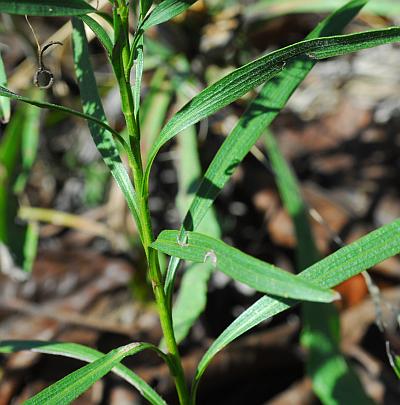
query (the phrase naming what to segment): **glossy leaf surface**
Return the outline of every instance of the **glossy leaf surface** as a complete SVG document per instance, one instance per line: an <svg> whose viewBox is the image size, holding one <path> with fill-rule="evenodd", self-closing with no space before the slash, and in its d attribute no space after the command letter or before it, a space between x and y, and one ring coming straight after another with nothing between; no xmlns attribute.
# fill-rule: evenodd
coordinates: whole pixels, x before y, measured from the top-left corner
<svg viewBox="0 0 400 405"><path fill-rule="evenodd" d="M333 291L313 286L313 284L300 282L298 278L291 274L270 264L257 259L234 248L217 239L195 232L186 232L184 243L178 242L179 231L163 231L152 245L156 249L166 254L197 263L203 263L208 262L232 278L262 292L288 298L295 298L303 300L322 302L332 302L338 295Z"/></svg>

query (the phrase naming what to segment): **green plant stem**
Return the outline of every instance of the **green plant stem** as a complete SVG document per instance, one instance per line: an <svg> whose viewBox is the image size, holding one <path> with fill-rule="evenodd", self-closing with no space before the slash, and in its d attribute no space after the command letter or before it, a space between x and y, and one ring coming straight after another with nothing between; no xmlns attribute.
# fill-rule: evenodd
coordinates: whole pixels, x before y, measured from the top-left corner
<svg viewBox="0 0 400 405"><path fill-rule="evenodd" d="M130 83L130 72L131 68L129 54L125 52L130 47L123 33L121 37L124 44L117 48L119 55L116 54L118 63L116 71L121 97L122 109L126 124L133 156L133 160L130 164L133 175L134 186L138 193L139 207L139 219L141 223L142 232L141 237L148 264L149 274L155 299L159 313L160 322L168 351L169 365L171 373L174 378L179 400L182 405L189 405L189 394L185 379L180 356L173 329L172 314L167 304L167 300L164 292L163 279L160 269L157 251L151 248L150 246L154 239L148 202L148 192L147 188L142 194L143 170L140 143L140 130L134 114L135 110L133 95ZM128 25L128 16L121 12L120 27L126 34ZM132 52L136 51L132 48Z"/></svg>
<svg viewBox="0 0 400 405"><path fill-rule="evenodd" d="M163 285L163 278L160 270L157 250L151 249L150 245L154 240L148 203L148 194L146 191L145 195L140 195L139 213L143 231L142 240L148 263L149 275L158 310L161 325L170 360L170 369L175 381L176 388L181 405L189 405L189 394L182 365L180 356L173 329L172 314L169 308ZM138 180L136 177L135 183L135 189L140 190L136 183ZM127 116L133 119L133 115Z"/></svg>

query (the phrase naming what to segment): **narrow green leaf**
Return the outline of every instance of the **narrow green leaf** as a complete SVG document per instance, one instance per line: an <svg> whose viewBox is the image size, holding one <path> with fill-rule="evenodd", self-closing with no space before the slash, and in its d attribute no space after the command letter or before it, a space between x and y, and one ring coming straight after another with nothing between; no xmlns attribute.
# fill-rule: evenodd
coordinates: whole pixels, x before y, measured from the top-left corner
<svg viewBox="0 0 400 405"><path fill-rule="evenodd" d="M95 12L96 10L84 1L80 0L19 0L15 1L7 0L0 0L0 12L5 13L12 14L40 16L75 16Z"/></svg>
<svg viewBox="0 0 400 405"><path fill-rule="evenodd" d="M399 219L372 232L349 245L344 247L300 273L297 277L315 284L323 288L331 288L353 276L400 252L400 219ZM216 354L232 341L263 321L299 303L298 302L284 299L277 300L268 296L264 296L246 310L218 337L207 351L198 365L193 387L193 393L195 397L199 381L209 363Z"/></svg>
<svg viewBox="0 0 400 405"><path fill-rule="evenodd" d="M160 24L169 20L180 14L190 7L190 6L198 0L164 0L156 6L153 10L144 21L141 27L144 30L156 25Z"/></svg>
<svg viewBox="0 0 400 405"><path fill-rule="evenodd" d="M13 340L11 341L0 341L0 353L12 353L25 350L29 350L35 352L47 354L58 355L76 359L91 363L103 357L105 354L89 347L74 343L60 342L32 341L25 341ZM114 373L122 378L137 389L141 394L145 398L151 403L155 405L166 405L166 403L145 381L122 364L118 363L110 370Z"/></svg>
<svg viewBox="0 0 400 405"><path fill-rule="evenodd" d="M197 263L203 263L207 261L226 274L234 279L250 286L261 292L288 298L295 298L303 300L321 302L330 302L337 298L337 293L314 286L312 283L302 282L295 276L270 264L257 259L242 252L226 244L220 240L195 232L186 232L184 243L178 242L179 231L163 231L151 246L156 249L166 254Z"/></svg>
<svg viewBox="0 0 400 405"><path fill-rule="evenodd" d="M104 28L95 20L92 17L85 15L80 17L80 18L94 33L99 40L102 45L105 49L109 58L111 59L112 52L113 46L113 41L108 34Z"/></svg>
<svg viewBox="0 0 400 405"><path fill-rule="evenodd" d="M81 96L83 111L89 116L96 119L88 121L89 129L96 146L125 197L129 208L134 217L141 236L141 225L138 214L138 206L135 192L128 174L119 156L118 150L112 137L109 128L110 128L106 123L106 118L97 87L89 57L88 46L83 24L78 18L72 18L73 30L73 49L75 69ZM101 122L102 126L98 126L99 122Z"/></svg>
<svg viewBox="0 0 400 405"><path fill-rule="evenodd" d="M290 64L275 79L268 82L264 85L258 97L252 102L231 133L226 139L214 157L201 182L183 223L183 230L196 230L218 194L232 175L239 164L247 154L268 125L274 120L295 90L317 62L308 58L302 58ZM349 23L365 4L368 0L353 0L322 21L306 38L311 39L321 36L326 36L338 33ZM169 267L167 275L166 291L172 290L176 271L179 261L175 260ZM298 202L293 201L294 208ZM307 244L308 239L303 243Z"/></svg>
<svg viewBox="0 0 400 405"><path fill-rule="evenodd" d="M400 27L392 27L379 30L375 30L353 34L318 38L306 40L286 47L273 52L237 69L220 80L205 89L195 97L179 111L175 115L165 126L150 152L143 185L144 191L148 186L148 182L151 166L158 152L164 144L185 128L196 123L234 101L252 89L276 76L286 66L300 57L314 60L343 54L388 43L400 41Z"/></svg>
<svg viewBox="0 0 400 405"><path fill-rule="evenodd" d="M9 122L11 109L10 106L10 102L9 98L1 97L0 98L0 122L4 124ZM3 61L1 55L1 51L0 53L0 86L5 87L7 86L7 77Z"/></svg>
<svg viewBox="0 0 400 405"><path fill-rule="evenodd" d="M125 346L120 347L111 351L107 354L100 357L91 363L79 369L43 390L36 395L25 402L26 405L63 405L71 402L92 386L96 381L100 379L118 365L125 357L134 355L144 350L149 349L153 350L165 357L154 345L147 343L132 343ZM66 351L62 347L59 351L62 353Z"/></svg>

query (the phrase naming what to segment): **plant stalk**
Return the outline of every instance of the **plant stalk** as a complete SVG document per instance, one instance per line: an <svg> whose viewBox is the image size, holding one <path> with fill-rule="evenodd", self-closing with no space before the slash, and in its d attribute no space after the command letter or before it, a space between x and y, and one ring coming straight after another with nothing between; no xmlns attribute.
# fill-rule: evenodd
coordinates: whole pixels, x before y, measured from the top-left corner
<svg viewBox="0 0 400 405"><path fill-rule="evenodd" d="M129 46L124 39L128 36L122 34L128 31L128 17L126 13L122 12L120 17L114 13L115 20L123 32L119 38L126 43L114 46L116 52L115 59L117 66L116 72L121 96L122 108L129 136L133 159L131 165L134 187L137 193L139 204L139 219L141 223L142 233L141 238L148 263L149 275L159 314L160 322L167 348L170 361L169 366L174 379L179 399L181 405L189 405L189 393L185 378L180 356L173 329L172 314L169 308L164 290L163 279L160 269L157 251L151 248L150 246L154 239L148 202L148 189L142 193L143 173L143 169L140 145L140 135L139 124L135 118L135 108L131 84L129 79L131 67L129 63L129 56L125 53ZM132 52L136 51L132 48Z"/></svg>

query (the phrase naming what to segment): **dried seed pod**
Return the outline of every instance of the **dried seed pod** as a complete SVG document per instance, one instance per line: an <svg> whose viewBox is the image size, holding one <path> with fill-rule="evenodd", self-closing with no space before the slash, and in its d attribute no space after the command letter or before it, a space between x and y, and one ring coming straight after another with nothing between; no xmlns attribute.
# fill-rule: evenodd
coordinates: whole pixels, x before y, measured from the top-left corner
<svg viewBox="0 0 400 405"><path fill-rule="evenodd" d="M33 80L34 85L42 89L46 89L51 87L53 85L54 81L54 77L51 71L47 69L43 68L39 68L35 73Z"/></svg>
<svg viewBox="0 0 400 405"><path fill-rule="evenodd" d="M34 76L33 83L38 87L42 89L46 89L51 87L54 82L54 77L51 71L44 66L43 61L43 55L46 50L50 47L54 45L64 45L60 42L50 42L41 48L39 47L40 51L38 54L38 61L39 67Z"/></svg>
<svg viewBox="0 0 400 405"><path fill-rule="evenodd" d="M54 82L54 78L53 74L43 63L43 55L45 51L54 45L64 45L60 42L56 41L52 41L42 47L40 45L36 35L35 31L29 21L28 17L25 14L26 21L32 32L36 43L37 48L38 60L38 68L34 75L33 82L36 86L42 89L47 89L51 87Z"/></svg>

